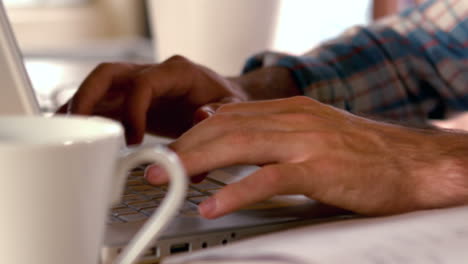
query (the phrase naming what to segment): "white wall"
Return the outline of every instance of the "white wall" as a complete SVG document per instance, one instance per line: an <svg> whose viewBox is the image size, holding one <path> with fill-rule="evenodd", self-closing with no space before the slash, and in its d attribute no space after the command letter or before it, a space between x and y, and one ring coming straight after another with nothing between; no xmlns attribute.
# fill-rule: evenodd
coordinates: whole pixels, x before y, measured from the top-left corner
<svg viewBox="0 0 468 264"><path fill-rule="evenodd" d="M274 49L298 54L306 52L313 46L324 40L336 36L349 27L358 24L367 24L369 19L368 11L372 0L282 0L280 5L279 18L275 34L273 46Z"/></svg>
<svg viewBox="0 0 468 264"><path fill-rule="evenodd" d="M207 66L224 75L234 75L239 73L246 59L254 53L266 50L275 50L298 54L306 51L318 43L326 39L337 35L347 28L357 24L365 24L368 20L367 14L370 0L195 0L150 0L152 4L150 8L153 19L153 28L156 39L155 47L158 60L163 60L175 54L180 54L188 57L196 62Z"/></svg>

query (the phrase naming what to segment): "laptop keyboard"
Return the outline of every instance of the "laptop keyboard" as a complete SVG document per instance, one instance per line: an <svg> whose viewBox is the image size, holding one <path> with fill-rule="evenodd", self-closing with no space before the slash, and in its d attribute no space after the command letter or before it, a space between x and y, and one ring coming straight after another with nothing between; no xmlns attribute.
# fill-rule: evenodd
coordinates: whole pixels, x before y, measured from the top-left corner
<svg viewBox="0 0 468 264"><path fill-rule="evenodd" d="M144 166L141 166L131 171L126 184L121 203L113 207L108 218L108 223L122 223L145 220L155 211L162 201L167 191L167 185L163 186L153 186L148 184L143 177L144 171ZM213 193L224 186L224 184L215 180L210 179L206 179L200 183L189 185L185 202L180 210L180 215L189 216L198 215L198 204L209 197Z"/></svg>

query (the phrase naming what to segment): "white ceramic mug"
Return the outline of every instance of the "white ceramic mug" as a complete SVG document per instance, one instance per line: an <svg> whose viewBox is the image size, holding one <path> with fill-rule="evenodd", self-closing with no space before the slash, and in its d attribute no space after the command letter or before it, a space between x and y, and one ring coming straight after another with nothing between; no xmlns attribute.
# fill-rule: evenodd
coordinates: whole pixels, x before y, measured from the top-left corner
<svg viewBox="0 0 468 264"><path fill-rule="evenodd" d="M73 263L82 264L97 263L103 239L109 207L119 201L128 170L142 163L157 163L167 170L171 180L168 192L163 202L117 259L116 263L132 263L177 212L183 201L187 186L186 175L176 155L163 147L149 147L122 153L123 128L119 123L104 118L66 117L52 117L0 116L0 207L2 211L0 219L0 263L19 263L52 264Z"/></svg>

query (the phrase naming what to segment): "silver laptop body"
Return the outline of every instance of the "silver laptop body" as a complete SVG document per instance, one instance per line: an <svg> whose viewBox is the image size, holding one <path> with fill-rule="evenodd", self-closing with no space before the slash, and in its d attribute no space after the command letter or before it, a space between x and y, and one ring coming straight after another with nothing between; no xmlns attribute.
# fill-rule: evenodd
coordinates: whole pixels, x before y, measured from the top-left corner
<svg viewBox="0 0 468 264"><path fill-rule="evenodd" d="M35 99L31 84L22 61L21 55L18 50L14 35L5 12L2 2L0 0L0 13L0 22L1 26L0 43L0 82L1 87L0 104L0 112L3 114L24 114L31 115L39 113L39 105Z"/></svg>
<svg viewBox="0 0 468 264"><path fill-rule="evenodd" d="M339 218L346 217L342 211L319 204L302 196L292 196L276 197L271 200L214 220L208 220L200 217L197 212L197 204L224 185L237 180L251 173L257 167L251 166L238 166L215 171L209 174L208 179L201 183L191 185L187 196L187 200L179 215L165 231L161 238L144 254L143 260L151 262L168 255L221 245L225 245L237 240L269 232L290 228L295 226ZM130 175L125 191L122 203L109 212L108 227L101 258L103 263L110 263L133 236L164 195L165 187L155 187L146 184L142 176L143 168L137 168ZM37 115L41 114L33 89L27 74L12 30L2 2L0 0L0 85L1 89L0 102L0 114L14 114Z"/></svg>

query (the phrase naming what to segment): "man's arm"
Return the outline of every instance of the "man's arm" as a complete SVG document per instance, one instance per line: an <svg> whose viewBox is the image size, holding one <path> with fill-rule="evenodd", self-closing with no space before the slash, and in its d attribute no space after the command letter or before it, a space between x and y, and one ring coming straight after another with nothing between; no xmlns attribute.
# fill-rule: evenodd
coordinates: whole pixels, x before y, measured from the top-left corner
<svg viewBox="0 0 468 264"><path fill-rule="evenodd" d="M239 89L245 92L248 100L261 100L285 98L294 96L301 95L301 91L298 87L290 70L284 67L276 67L266 67L257 69L257 70L246 73L238 77L228 78L233 84L239 86Z"/></svg>
<svg viewBox="0 0 468 264"><path fill-rule="evenodd" d="M418 8L404 12L398 16L390 17L368 27L358 27L350 30L340 37L322 45L303 56L291 56L275 53L263 53L251 58L247 63L244 71L250 74L256 72L259 68L282 67L289 69L298 89L304 94L321 102L333 105L354 113L377 115L391 119L423 122L430 118L445 118L449 113L468 109L468 92L466 85L468 78L468 68L466 62L468 58L468 21L466 17L468 13L468 1L442 0L426 2Z"/></svg>
<svg viewBox="0 0 468 264"><path fill-rule="evenodd" d="M321 202L366 215L382 215L468 204L468 135L464 132L415 129L366 119L302 96L283 99L227 104L220 107L216 113L188 131L169 146L179 155L188 174L193 176L221 167L242 164L259 164L261 168L244 179L226 186L201 204L199 210L204 217L215 218L279 194L302 194ZM164 171L157 167L146 169L146 179L154 184L166 183L168 179Z"/></svg>

